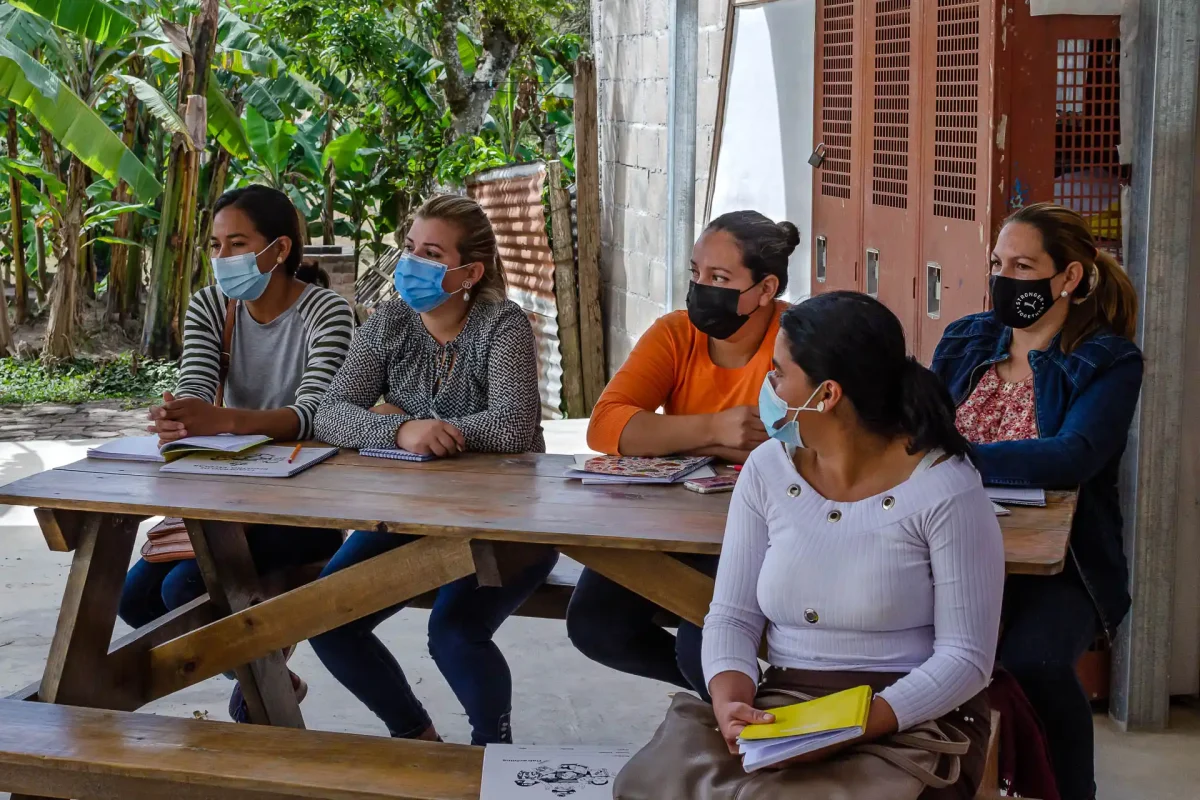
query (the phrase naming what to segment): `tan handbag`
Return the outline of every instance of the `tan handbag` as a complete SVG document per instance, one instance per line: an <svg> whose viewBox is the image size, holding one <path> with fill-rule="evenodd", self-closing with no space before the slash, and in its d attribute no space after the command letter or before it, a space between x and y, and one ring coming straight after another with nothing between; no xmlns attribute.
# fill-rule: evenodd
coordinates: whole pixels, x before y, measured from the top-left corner
<svg viewBox="0 0 1200 800"><path fill-rule="evenodd" d="M162 563L196 558L184 521L179 518L167 518L147 533L147 540L141 550L141 557L149 563Z"/></svg>
<svg viewBox="0 0 1200 800"><path fill-rule="evenodd" d="M678 693L651 742L633 757L615 780L614 800L916 800L928 787L945 788L958 781L960 772L959 756L966 754L970 745L966 735L944 722L927 722L905 732L867 744L855 745L823 761L746 773L739 758L729 753L711 705L690 694ZM755 706L766 710L813 698L802 693L767 690L760 694Z"/></svg>
<svg viewBox="0 0 1200 800"><path fill-rule="evenodd" d="M179 518L166 518L147 533L147 541L140 550L142 558L151 563L163 563L196 558L184 521ZM236 317L237 300L227 299L225 322L222 334L222 344L219 359L218 387L215 399L215 406L223 406L224 392L228 376Z"/></svg>

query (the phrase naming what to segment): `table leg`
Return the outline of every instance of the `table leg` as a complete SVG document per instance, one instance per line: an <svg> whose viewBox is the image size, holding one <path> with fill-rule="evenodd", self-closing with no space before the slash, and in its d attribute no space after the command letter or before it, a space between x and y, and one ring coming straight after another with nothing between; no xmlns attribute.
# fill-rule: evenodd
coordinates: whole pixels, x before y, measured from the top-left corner
<svg viewBox="0 0 1200 800"><path fill-rule="evenodd" d="M221 615L226 615L245 610L265 599L259 585L259 578L247 543L243 526L235 523L187 520L186 523L200 569L207 587L210 601ZM298 728L305 728L282 652L277 650L262 658L235 669L247 705L250 722Z"/></svg>
<svg viewBox="0 0 1200 800"><path fill-rule="evenodd" d="M583 564L598 573L642 596L683 619L702 627L713 595L714 579L663 552L655 551L621 550L608 548L577 546L559 547L562 554Z"/></svg>
<svg viewBox="0 0 1200 800"><path fill-rule="evenodd" d="M38 692L38 699L43 702L102 708L109 708L121 681L139 679L136 674L113 674L107 659L125 575L130 561L137 530L137 518L89 513L80 522L72 541L74 556L44 674ZM32 795L13 795L13 800L41 800ZM62 536L57 530L46 532L49 541L51 534ZM51 519L38 517L45 524L52 524Z"/></svg>

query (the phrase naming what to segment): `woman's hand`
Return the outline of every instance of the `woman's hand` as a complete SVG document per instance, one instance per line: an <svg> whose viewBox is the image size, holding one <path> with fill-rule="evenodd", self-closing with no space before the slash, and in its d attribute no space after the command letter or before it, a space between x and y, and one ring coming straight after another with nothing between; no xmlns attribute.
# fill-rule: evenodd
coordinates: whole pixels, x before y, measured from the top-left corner
<svg viewBox="0 0 1200 800"><path fill-rule="evenodd" d="M898 730L898 721L890 705L881 697L877 695L872 699L864 734L857 738L804 754L770 766L768 769L780 769L795 765L822 761L839 752L856 744L868 742L893 734Z"/></svg>
<svg viewBox="0 0 1200 800"><path fill-rule="evenodd" d="M406 415L405 410L398 406L384 402L377 405L369 409L370 412L381 415Z"/></svg>
<svg viewBox="0 0 1200 800"><path fill-rule="evenodd" d="M232 432L232 418L229 409L222 408L196 398L176 399L168 392L163 395L164 403L160 406L152 406L147 414L153 424L147 427L148 432L159 434L160 443L164 444L192 436L214 435Z"/></svg>
<svg viewBox="0 0 1200 800"><path fill-rule="evenodd" d="M712 415L710 421L713 442L716 446L741 451L750 451L769 438L760 417L758 406L737 406Z"/></svg>
<svg viewBox="0 0 1200 800"><path fill-rule="evenodd" d="M718 721L721 733L731 753L737 755L739 751L737 739L745 728L751 724L768 724L774 722L774 716L766 712L761 711L746 703L735 701L718 703L714 700L714 711Z"/></svg>
<svg viewBox="0 0 1200 800"><path fill-rule="evenodd" d="M410 420L399 427L396 434L397 447L422 455L432 455L440 457L446 457L458 455L466 449L465 436L457 427L441 420Z"/></svg>

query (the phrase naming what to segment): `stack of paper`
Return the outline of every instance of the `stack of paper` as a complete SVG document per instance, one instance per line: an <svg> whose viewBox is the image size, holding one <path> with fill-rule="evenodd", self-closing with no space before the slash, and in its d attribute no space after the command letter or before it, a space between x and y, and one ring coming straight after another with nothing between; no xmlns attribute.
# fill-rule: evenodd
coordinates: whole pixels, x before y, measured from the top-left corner
<svg viewBox="0 0 1200 800"><path fill-rule="evenodd" d="M1038 507L1046 507L1046 501L1045 490L1038 488L1030 488L987 486L985 488L991 500L995 503L1010 505Z"/></svg>
<svg viewBox="0 0 1200 800"><path fill-rule="evenodd" d="M264 446L247 453L234 453L209 451L191 454L163 467L160 473L195 474L213 474L238 476L283 478L290 477L337 454L339 450L334 447L304 447L292 458L294 448L286 446Z"/></svg>
<svg viewBox="0 0 1200 800"><path fill-rule="evenodd" d="M154 435L116 439L87 450L87 457L105 460L144 462L168 462L192 452L208 452L239 453L270 441L270 437L262 435L223 435L190 437L160 446L158 437Z"/></svg>
<svg viewBox="0 0 1200 800"><path fill-rule="evenodd" d="M575 455L575 468L568 471L566 477L582 480L583 484L665 484L678 483L684 480L715 476L715 471L707 465L713 460L709 457L664 457L658 458L611 456Z"/></svg>
<svg viewBox="0 0 1200 800"><path fill-rule="evenodd" d="M744 769L749 772L811 752L860 737L864 733L873 693L870 687L862 686L810 701L770 710L775 719L774 723L746 726L738 740Z"/></svg>
<svg viewBox="0 0 1200 800"><path fill-rule="evenodd" d="M618 774L633 756L628 748L615 747L488 745L485 751L480 800L529 800L563 798L574 800L611 800L614 795L613 784Z"/></svg>

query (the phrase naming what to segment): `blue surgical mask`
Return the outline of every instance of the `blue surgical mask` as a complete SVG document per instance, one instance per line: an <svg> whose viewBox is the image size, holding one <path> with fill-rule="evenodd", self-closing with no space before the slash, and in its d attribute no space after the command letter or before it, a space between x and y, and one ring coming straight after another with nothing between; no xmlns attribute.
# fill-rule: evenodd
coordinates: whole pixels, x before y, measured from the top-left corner
<svg viewBox="0 0 1200 800"><path fill-rule="evenodd" d="M801 448L805 446L799 431L797 420L800 411L824 412L823 400L814 409L807 406L823 390L820 385L802 406L794 408L788 406L786 402L778 396L772 380L776 373L772 372L765 377L760 393L759 402L760 418L769 436L782 442L790 448Z"/></svg>
<svg viewBox="0 0 1200 800"><path fill-rule="evenodd" d="M405 252L398 261L394 271L394 286L401 299L418 313L425 313L431 311L441 305L457 293L445 292L442 286L445 275L451 270L446 266L438 262L418 256L410 252ZM462 269L467 265L454 268Z"/></svg>
<svg viewBox="0 0 1200 800"><path fill-rule="evenodd" d="M228 298L245 301L255 301L261 297L270 281L273 271L280 264L277 262L270 271L263 273L259 270L257 259L280 240L276 239L259 253L245 253L222 258L213 258L212 263L213 272L220 291Z"/></svg>

